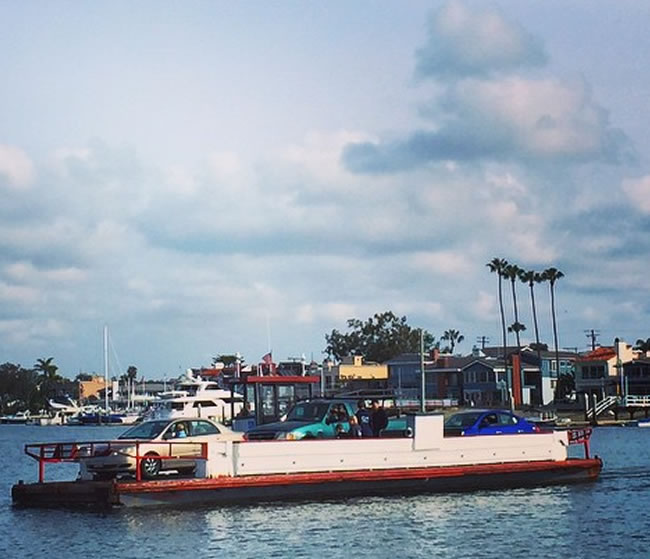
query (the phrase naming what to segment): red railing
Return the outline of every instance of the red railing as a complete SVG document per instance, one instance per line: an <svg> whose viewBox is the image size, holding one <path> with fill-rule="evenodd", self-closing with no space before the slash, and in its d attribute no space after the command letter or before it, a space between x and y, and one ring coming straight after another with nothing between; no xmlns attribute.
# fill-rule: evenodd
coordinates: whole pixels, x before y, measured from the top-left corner
<svg viewBox="0 0 650 559"><path fill-rule="evenodd" d="M590 458L590 438L592 434L592 429L588 427L587 428L575 429L568 429L568 440L570 445L579 444L583 444L585 454L585 458Z"/></svg>
<svg viewBox="0 0 650 559"><path fill-rule="evenodd" d="M141 455L140 450L143 445L147 446L150 453L152 446L162 449L160 454L156 453L155 459L163 461L172 459L187 458L202 460L207 460L208 456L207 448L208 442L176 441L97 441L38 443L26 444L24 449L26 454L38 461L38 480L41 484L44 480L45 464L50 463L73 462L79 462L85 458L90 458L116 452L135 459L135 473L137 481L141 481L141 461L152 456ZM200 445L201 449L200 454L182 455L172 453L174 446ZM135 454L124 451L135 446ZM101 447L101 453L96 452ZM167 454L161 454L165 449Z"/></svg>

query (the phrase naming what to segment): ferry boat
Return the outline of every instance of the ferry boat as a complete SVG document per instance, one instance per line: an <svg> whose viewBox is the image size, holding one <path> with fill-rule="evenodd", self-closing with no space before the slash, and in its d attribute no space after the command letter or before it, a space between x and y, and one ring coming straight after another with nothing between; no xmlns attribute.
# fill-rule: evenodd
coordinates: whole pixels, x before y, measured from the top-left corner
<svg viewBox="0 0 650 559"><path fill-rule="evenodd" d="M20 506L78 506L105 507L194 504L238 504L301 499L342 498L364 495L409 494L536 486L591 481L597 479L602 467L602 460L589 455L590 429L507 435L491 435L472 437L444 437L442 415L413 415L408 417L409 427L405 436L397 438L339 439L277 442L215 441L202 443L194 477L142 480L136 465L136 479L104 482L85 479L67 482L44 482L45 464L56 462L82 461L86 443L48 443L26 445L25 451L39 462L39 483L20 482L12 487L13 502ZM182 442L161 442L160 460L187 457L181 448ZM569 444L584 444L585 458L569 458ZM136 444L135 461L146 460Z"/></svg>

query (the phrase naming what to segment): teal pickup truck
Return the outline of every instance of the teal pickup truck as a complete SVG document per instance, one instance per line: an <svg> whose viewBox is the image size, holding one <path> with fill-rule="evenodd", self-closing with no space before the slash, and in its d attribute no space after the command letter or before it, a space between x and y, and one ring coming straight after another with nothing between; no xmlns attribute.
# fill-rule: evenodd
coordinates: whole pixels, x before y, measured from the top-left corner
<svg viewBox="0 0 650 559"><path fill-rule="evenodd" d="M244 438L250 441L279 440L294 440L328 438L336 438L341 432L346 433L349 429L349 417L357 411L357 399L316 399L296 403L289 411L284 420L259 426L245 433ZM406 418L402 417L389 417L389 424L385 431L386 435L404 436L406 429Z"/></svg>

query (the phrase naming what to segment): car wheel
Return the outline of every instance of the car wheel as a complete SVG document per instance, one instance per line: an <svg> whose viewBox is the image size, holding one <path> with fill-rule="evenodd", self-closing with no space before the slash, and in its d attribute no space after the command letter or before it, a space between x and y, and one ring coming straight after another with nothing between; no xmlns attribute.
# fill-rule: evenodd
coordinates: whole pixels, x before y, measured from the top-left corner
<svg viewBox="0 0 650 559"><path fill-rule="evenodd" d="M302 438L305 439L313 439L315 438L313 434L312 433L308 433Z"/></svg>
<svg viewBox="0 0 650 559"><path fill-rule="evenodd" d="M145 455L145 457L141 460L140 465L140 470L141 474L144 479L152 479L156 477L159 473L161 468L161 460L159 459L157 454L152 452Z"/></svg>

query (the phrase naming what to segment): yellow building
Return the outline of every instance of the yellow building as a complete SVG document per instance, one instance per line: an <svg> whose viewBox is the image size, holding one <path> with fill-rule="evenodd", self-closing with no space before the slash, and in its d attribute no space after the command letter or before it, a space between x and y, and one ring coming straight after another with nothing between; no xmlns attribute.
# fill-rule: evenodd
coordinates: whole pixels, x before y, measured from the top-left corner
<svg viewBox="0 0 650 559"><path fill-rule="evenodd" d="M342 359L341 363L337 366L338 370L338 377L341 382L346 382L355 380L372 381L387 381L388 377L388 366L375 363L368 363L364 364L362 356L349 356Z"/></svg>
<svg viewBox="0 0 650 559"><path fill-rule="evenodd" d="M105 380L103 377L94 375L91 380L83 381L79 381L79 400L83 402L91 398L99 398L99 393L105 389Z"/></svg>

